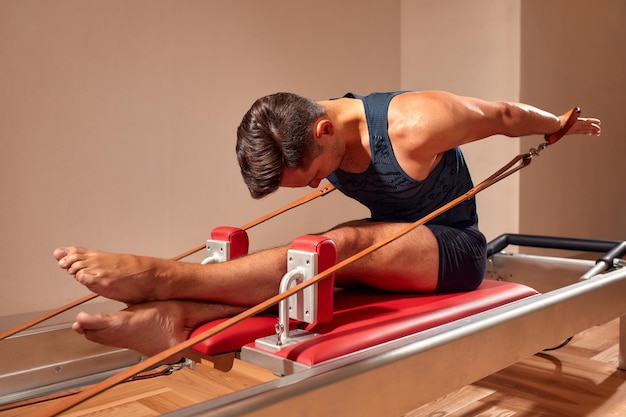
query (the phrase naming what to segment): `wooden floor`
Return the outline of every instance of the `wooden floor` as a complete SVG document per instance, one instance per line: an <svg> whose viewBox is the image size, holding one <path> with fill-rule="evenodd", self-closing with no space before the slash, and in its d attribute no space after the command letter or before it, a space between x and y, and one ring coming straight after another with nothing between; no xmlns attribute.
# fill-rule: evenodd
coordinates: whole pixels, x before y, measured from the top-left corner
<svg viewBox="0 0 626 417"><path fill-rule="evenodd" d="M575 336L568 345L558 350L538 354L475 383L460 389L409 413L404 417L579 417L586 416L609 417L626 416L626 371L617 369L619 319L607 324L589 329Z"/></svg>
<svg viewBox="0 0 626 417"><path fill-rule="evenodd" d="M617 343L619 322L617 320L601 326L595 327L575 336L567 346L559 350L536 355L473 384L462 388L405 415L404 417L538 417L626 416L626 371L617 370ZM195 370L184 369L167 376L122 384L62 415L69 416L99 416L152 417L203 401L275 378L269 372L237 361L233 370L227 373L215 370L204 364L198 365ZM28 416L35 410L49 406L51 401L0 411L0 417L15 416Z"/></svg>
<svg viewBox="0 0 626 417"><path fill-rule="evenodd" d="M224 372L216 370L209 364L198 363L193 370L186 367L169 375L123 383L81 404L61 415L68 417L90 416L107 417L153 417L256 385L277 378L271 372L236 360L232 371ZM59 398L53 400L31 404L11 409L0 411L0 417L29 417L37 410L42 410L65 399Z"/></svg>

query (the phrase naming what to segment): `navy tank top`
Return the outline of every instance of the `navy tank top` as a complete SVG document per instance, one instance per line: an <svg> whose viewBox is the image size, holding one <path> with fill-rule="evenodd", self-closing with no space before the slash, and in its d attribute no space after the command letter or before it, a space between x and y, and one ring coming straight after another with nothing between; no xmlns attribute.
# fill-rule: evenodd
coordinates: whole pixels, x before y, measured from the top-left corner
<svg viewBox="0 0 626 417"><path fill-rule="evenodd" d="M367 170L361 173L350 173L339 169L330 174L327 178L338 190L369 208L372 221L413 222L420 219L471 189L473 185L470 174L461 151L458 147L446 151L442 158L426 179L417 181L405 173L395 158L388 133L388 109L391 99L402 92L375 93L365 96L348 93L343 97L363 100L368 127L371 153L371 162ZM438 224L461 228L476 225L478 220L475 199L471 198L426 223Z"/></svg>

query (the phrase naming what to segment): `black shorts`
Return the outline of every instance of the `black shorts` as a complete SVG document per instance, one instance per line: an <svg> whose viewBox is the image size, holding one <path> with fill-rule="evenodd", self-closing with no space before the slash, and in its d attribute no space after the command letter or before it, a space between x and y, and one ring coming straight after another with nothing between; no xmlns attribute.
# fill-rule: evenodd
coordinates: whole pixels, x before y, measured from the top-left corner
<svg viewBox="0 0 626 417"><path fill-rule="evenodd" d="M435 291L439 293L472 291L482 283L486 268L486 239L476 226L461 229L435 224L425 224L433 233L437 240L439 248L439 260L438 283Z"/></svg>

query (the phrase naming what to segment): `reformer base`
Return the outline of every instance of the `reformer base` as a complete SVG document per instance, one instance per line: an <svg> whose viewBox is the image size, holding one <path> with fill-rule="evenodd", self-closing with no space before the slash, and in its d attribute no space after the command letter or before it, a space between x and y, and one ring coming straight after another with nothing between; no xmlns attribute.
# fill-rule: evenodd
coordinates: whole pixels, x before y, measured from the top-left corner
<svg viewBox="0 0 626 417"><path fill-rule="evenodd" d="M91 342L72 331L69 323L29 330L0 341L0 354L3 359L0 366L0 405L48 395L96 383L142 360L142 356L138 353L125 349L111 348Z"/></svg>

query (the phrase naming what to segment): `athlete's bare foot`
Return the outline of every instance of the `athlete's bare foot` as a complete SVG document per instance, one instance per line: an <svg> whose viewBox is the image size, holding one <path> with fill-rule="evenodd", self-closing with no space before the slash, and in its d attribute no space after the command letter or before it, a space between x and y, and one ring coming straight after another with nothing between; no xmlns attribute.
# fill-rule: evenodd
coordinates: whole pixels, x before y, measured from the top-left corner
<svg viewBox="0 0 626 417"><path fill-rule="evenodd" d="M216 319L235 315L241 312L244 308L225 305L190 301L157 301L132 305L128 308L119 312L92 315L84 312L78 314L72 329L77 332L84 335L88 340L109 346L127 348L148 356L152 356L186 340L194 328L208 321Z"/></svg>
<svg viewBox="0 0 626 417"><path fill-rule="evenodd" d="M166 281L159 279L159 273L165 263L173 261L147 257L123 254L114 254L95 250L76 247L64 247L54 250L54 257L58 260L59 266L75 277L78 282L84 285L92 291L105 297L131 304L167 298L159 296L159 291L166 291L163 287Z"/></svg>

